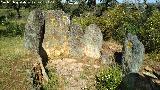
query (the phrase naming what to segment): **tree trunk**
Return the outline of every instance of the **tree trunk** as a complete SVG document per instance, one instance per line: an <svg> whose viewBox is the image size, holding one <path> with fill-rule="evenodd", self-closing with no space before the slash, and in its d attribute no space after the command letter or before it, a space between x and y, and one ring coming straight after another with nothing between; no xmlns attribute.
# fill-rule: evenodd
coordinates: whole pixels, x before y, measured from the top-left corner
<svg viewBox="0 0 160 90"><path fill-rule="evenodd" d="M18 5L17 3L15 10L16 8L17 14L17 18L20 18L21 17L20 12L20 2L18 2Z"/></svg>

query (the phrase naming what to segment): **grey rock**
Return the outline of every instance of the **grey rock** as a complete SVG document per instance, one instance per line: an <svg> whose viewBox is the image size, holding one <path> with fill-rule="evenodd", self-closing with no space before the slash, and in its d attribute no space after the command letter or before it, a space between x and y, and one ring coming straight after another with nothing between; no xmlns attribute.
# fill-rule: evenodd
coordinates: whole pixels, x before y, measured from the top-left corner
<svg viewBox="0 0 160 90"><path fill-rule="evenodd" d="M63 56L68 55L69 50L68 45L68 35L70 23L70 17L62 11L58 10L57 11L51 10L45 12L45 33L44 37L43 46L47 53L49 57L59 56L61 55Z"/></svg>
<svg viewBox="0 0 160 90"><path fill-rule="evenodd" d="M69 51L70 57L83 57L84 55L83 50L83 45L84 47L83 42L84 41L82 41L84 33L82 28L78 25L71 25L69 35L69 39L70 53Z"/></svg>
<svg viewBox="0 0 160 90"><path fill-rule="evenodd" d="M146 78L137 73L130 73L128 74L124 77L123 78L121 83L117 90L157 90L155 86L154 88L154 85L151 84L150 80L149 80Z"/></svg>
<svg viewBox="0 0 160 90"><path fill-rule="evenodd" d="M89 57L97 59L100 58L101 54L100 53L101 47L102 49L103 36L100 29L97 25L93 24L89 25L85 30L84 39L83 37L84 49L84 54Z"/></svg>
<svg viewBox="0 0 160 90"><path fill-rule="evenodd" d="M160 80L160 66L158 66L154 67L154 69L153 74L156 75Z"/></svg>
<svg viewBox="0 0 160 90"><path fill-rule="evenodd" d="M110 59L109 58L108 54L106 52L102 51L101 52L101 57L102 63L108 65L112 64L112 60Z"/></svg>
<svg viewBox="0 0 160 90"><path fill-rule="evenodd" d="M122 67L123 67L124 74L133 73L138 73L141 66L143 62L144 52L144 46L138 39L136 35L133 35L129 33L126 38L124 43L123 50L124 48L123 53Z"/></svg>
<svg viewBox="0 0 160 90"><path fill-rule="evenodd" d="M143 76L144 75L147 77L153 78L157 79L157 77L153 74L149 72L143 72Z"/></svg>
<svg viewBox="0 0 160 90"><path fill-rule="evenodd" d="M25 48L27 48L30 52L31 54L32 52L33 57L37 57L32 61L35 61L34 64L40 64L41 69L43 77L43 78L47 83L48 81L48 77L46 71L45 73L45 68L44 68L47 62L48 58L48 57L43 47L42 46L44 35L45 29L44 16L42 11L40 10L34 10L32 11L31 11L27 21L27 23L25 27L24 40Z"/></svg>
<svg viewBox="0 0 160 90"><path fill-rule="evenodd" d="M44 30L44 16L41 10L35 10L31 11L28 17L26 27L25 25L24 40L25 44L24 46L28 49L34 51L39 52L40 48L41 47L42 47L43 38Z"/></svg>

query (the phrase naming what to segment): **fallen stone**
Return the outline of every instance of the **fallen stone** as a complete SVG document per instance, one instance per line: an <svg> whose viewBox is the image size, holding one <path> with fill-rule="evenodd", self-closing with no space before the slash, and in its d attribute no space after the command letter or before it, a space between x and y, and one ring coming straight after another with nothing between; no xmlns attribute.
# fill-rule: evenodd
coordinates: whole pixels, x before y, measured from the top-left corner
<svg viewBox="0 0 160 90"><path fill-rule="evenodd" d="M143 69L148 72L152 72L154 70L148 66L147 66Z"/></svg>
<svg viewBox="0 0 160 90"><path fill-rule="evenodd" d="M156 79L152 79L153 84L154 82L155 89L153 90L160 90L160 80Z"/></svg>
<svg viewBox="0 0 160 90"><path fill-rule="evenodd" d="M153 78L157 79L157 77L153 74L149 72L143 72L143 76L144 75L147 77Z"/></svg>
<svg viewBox="0 0 160 90"><path fill-rule="evenodd" d="M158 67L155 67L153 72L155 76L156 75L160 80L160 67L156 66Z"/></svg>
<svg viewBox="0 0 160 90"><path fill-rule="evenodd" d="M154 83L158 83L156 84L160 85L160 80L156 79L153 79Z"/></svg>
<svg viewBox="0 0 160 90"><path fill-rule="evenodd" d="M123 77L122 81L120 85L116 90L155 90L152 86L150 82L151 81L137 73L129 73L129 74L124 77Z"/></svg>

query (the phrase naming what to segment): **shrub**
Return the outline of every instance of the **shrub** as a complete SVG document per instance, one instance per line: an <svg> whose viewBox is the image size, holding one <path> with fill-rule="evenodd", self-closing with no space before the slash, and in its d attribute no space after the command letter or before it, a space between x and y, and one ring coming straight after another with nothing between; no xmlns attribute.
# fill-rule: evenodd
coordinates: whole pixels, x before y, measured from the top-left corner
<svg viewBox="0 0 160 90"><path fill-rule="evenodd" d="M140 32L141 36L140 37L141 40L144 45L147 52L151 52L156 50L159 51L160 49L160 12L158 10L154 10L152 13L152 16L149 17L146 22L142 28Z"/></svg>
<svg viewBox="0 0 160 90"><path fill-rule="evenodd" d="M14 22L12 23L13 22L9 23L6 27L6 30L4 31L3 36L23 36L23 32L25 28L25 24L21 23L22 24L18 24Z"/></svg>
<svg viewBox="0 0 160 90"><path fill-rule="evenodd" d="M10 36L14 37L15 36L23 36L24 31L25 27L25 23L21 21L10 21L8 20L6 21L1 25L0 26L6 27L4 29L0 31L0 36L6 36L4 37Z"/></svg>
<svg viewBox="0 0 160 90"><path fill-rule="evenodd" d="M133 8L127 9L120 5L118 5L113 8L109 8L108 10L104 12L102 16L98 17L92 15L80 17L73 18L73 23L79 24L83 27L85 28L87 26L94 23L98 25L102 31L104 40L109 40L107 39L112 38L117 41L122 42L123 42L127 32L132 34L137 35L140 40L144 44L146 52L151 52L156 50L159 51L160 49L160 11L153 9L150 14L151 15L146 14L146 12L142 12Z"/></svg>
<svg viewBox="0 0 160 90"><path fill-rule="evenodd" d="M103 69L103 71L102 69L98 75L96 75L96 88L99 90L115 90L120 83L122 79L122 72L119 66L111 66L113 67Z"/></svg>

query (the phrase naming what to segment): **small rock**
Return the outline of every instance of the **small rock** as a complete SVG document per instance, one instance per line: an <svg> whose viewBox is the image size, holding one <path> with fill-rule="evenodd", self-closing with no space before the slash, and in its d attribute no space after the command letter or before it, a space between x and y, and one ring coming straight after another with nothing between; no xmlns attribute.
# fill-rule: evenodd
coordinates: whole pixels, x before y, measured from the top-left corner
<svg viewBox="0 0 160 90"><path fill-rule="evenodd" d="M101 67L97 65L93 65L93 67L97 69L98 68L99 68Z"/></svg>
<svg viewBox="0 0 160 90"><path fill-rule="evenodd" d="M154 68L154 72L153 70L154 75L156 75L160 80L160 67L158 67Z"/></svg>
<svg viewBox="0 0 160 90"><path fill-rule="evenodd" d="M160 80L156 79L153 79L152 81L157 84L160 85Z"/></svg>
<svg viewBox="0 0 160 90"><path fill-rule="evenodd" d="M154 90L160 90L160 80L156 79L152 79L152 81L154 84Z"/></svg>
<svg viewBox="0 0 160 90"><path fill-rule="evenodd" d="M149 72L143 72L143 76L144 74L145 76L157 79L157 77L153 74Z"/></svg>
<svg viewBox="0 0 160 90"><path fill-rule="evenodd" d="M152 68L151 68L148 66L147 65L144 69L145 71L152 72L153 71Z"/></svg>

